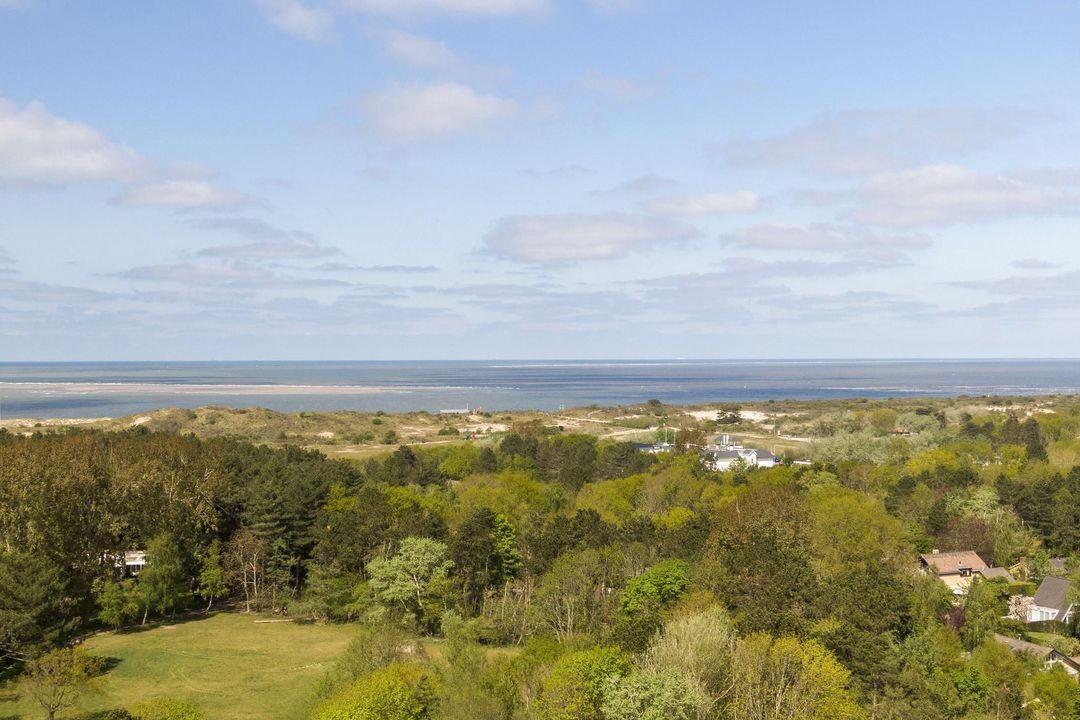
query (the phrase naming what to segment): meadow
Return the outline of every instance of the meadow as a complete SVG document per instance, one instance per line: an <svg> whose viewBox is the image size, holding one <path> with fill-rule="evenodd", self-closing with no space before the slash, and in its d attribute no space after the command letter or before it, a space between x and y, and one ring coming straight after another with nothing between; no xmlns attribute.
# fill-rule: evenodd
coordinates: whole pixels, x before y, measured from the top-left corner
<svg viewBox="0 0 1080 720"><path fill-rule="evenodd" d="M153 697L166 696L192 701L210 717L238 720L277 720L305 717L311 706L315 685L356 633L352 626L287 622L255 622L271 618L240 613L222 612L139 630L95 635L83 644L90 653L110 658L113 667L97 680L96 689L85 696L80 706L86 711L129 706ZM8 694L6 702L0 700L0 718L34 720L45 715L27 699Z"/></svg>

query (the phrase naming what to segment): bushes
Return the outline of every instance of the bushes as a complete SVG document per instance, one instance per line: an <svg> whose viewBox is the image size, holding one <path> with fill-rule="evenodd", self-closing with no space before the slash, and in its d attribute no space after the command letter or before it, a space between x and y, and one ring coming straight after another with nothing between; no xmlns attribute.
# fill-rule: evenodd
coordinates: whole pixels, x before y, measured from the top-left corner
<svg viewBox="0 0 1080 720"><path fill-rule="evenodd" d="M312 720L426 720L432 717L437 701L438 680L421 666L397 663L363 676L352 684L319 705L311 716Z"/></svg>
<svg viewBox="0 0 1080 720"><path fill-rule="evenodd" d="M193 704L189 701L165 697L160 697L142 703L132 708L130 713L133 720L208 720L207 716Z"/></svg>

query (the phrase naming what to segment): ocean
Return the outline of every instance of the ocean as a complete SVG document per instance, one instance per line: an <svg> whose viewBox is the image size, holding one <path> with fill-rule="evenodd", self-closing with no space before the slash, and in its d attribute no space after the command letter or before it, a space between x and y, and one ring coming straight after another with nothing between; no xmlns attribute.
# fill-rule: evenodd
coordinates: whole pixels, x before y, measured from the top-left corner
<svg viewBox="0 0 1080 720"><path fill-rule="evenodd" d="M1080 360L777 360L641 361L573 361L337 362L176 362L0 363L0 412L4 418L120 417L163 407L264 407L282 411L320 410L407 411L481 408L489 410L536 409L637 403L653 398L673 404L855 397L1022 395L1080 393Z"/></svg>

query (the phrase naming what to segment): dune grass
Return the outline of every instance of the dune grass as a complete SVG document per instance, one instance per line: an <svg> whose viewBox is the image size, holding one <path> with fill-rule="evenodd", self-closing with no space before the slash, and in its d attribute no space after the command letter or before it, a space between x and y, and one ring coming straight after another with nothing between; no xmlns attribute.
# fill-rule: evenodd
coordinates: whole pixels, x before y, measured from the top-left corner
<svg viewBox="0 0 1080 720"><path fill-rule="evenodd" d="M89 652L114 659L115 666L98 681L98 689L80 703L85 710L132 706L143 700L159 696L182 698L197 704L210 718L228 718L236 720L290 720L306 717L315 684L351 640L354 631L348 626L287 623L255 623L257 616L227 612L136 632L99 634L84 643ZM17 717L30 720L45 716L24 697L0 703L0 718Z"/></svg>

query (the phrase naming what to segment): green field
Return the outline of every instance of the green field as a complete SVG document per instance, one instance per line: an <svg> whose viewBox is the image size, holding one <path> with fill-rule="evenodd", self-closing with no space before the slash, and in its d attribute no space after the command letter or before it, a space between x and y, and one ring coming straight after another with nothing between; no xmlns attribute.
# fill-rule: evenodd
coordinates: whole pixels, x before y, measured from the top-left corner
<svg viewBox="0 0 1080 720"><path fill-rule="evenodd" d="M98 634L84 644L88 651L120 661L101 679L98 690L81 703L86 710L132 705L156 695L190 699L212 718L243 720L293 719L306 717L315 684L353 637L350 626L285 623L254 623L259 617L237 613L222 613L211 616L157 627L142 632ZM0 718L34 720L45 715L23 698L0 700Z"/></svg>

